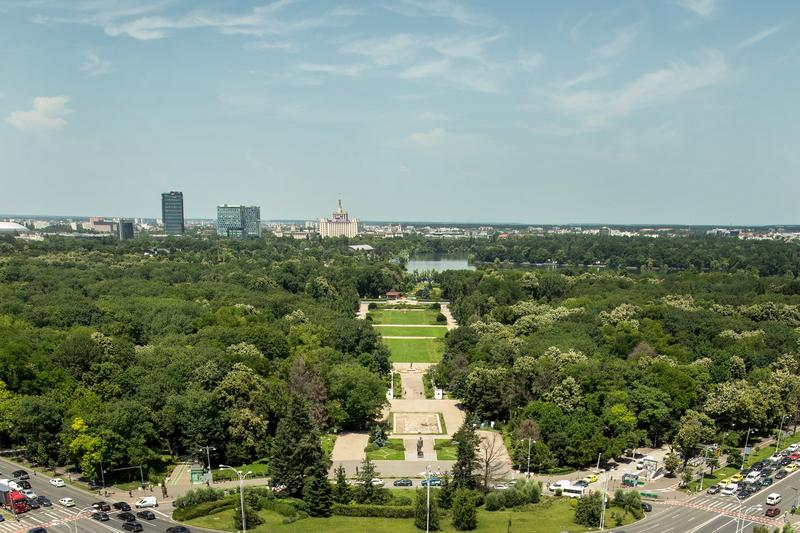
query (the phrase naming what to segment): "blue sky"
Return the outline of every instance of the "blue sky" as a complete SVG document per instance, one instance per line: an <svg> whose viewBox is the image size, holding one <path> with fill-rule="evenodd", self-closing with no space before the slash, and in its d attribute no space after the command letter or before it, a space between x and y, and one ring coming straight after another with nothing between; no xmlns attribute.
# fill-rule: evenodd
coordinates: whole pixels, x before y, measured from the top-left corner
<svg viewBox="0 0 800 533"><path fill-rule="evenodd" d="M187 217L212 217L217 203L260 204L263 218L317 218L330 212L340 196L353 217L376 220L734 224L799 223L800 173L800 3L793 1L675 0L636 2L380 0L374 2L117 0L0 0L0 212L133 216L158 216L161 191L184 190Z"/></svg>

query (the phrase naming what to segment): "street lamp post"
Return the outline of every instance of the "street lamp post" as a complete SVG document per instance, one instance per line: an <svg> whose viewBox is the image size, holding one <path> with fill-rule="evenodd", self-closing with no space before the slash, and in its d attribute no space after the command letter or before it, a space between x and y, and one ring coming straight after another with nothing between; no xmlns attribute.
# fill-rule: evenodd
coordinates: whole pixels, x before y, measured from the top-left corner
<svg viewBox="0 0 800 533"><path fill-rule="evenodd" d="M429 533L430 529L430 484L431 486L430 477L430 469L431 467L429 463L426 467L426 490L427 494L426 499L426 533Z"/></svg>
<svg viewBox="0 0 800 533"><path fill-rule="evenodd" d="M747 521L745 517L753 510L758 510L762 509L762 505L756 505L743 510L737 516L737 523L735 533L744 533L744 529L746 525Z"/></svg>
<svg viewBox="0 0 800 533"><path fill-rule="evenodd" d="M105 470L104 473L134 469L138 469L140 474L140 479L142 490L145 486L143 475L143 468L141 464L137 466L125 467Z"/></svg>
<svg viewBox="0 0 800 533"><path fill-rule="evenodd" d="M744 456L742 464L740 470L741 471L743 470L747 461L748 451L749 436L753 428L748 428L746 438L744 449Z"/></svg>
<svg viewBox="0 0 800 533"><path fill-rule="evenodd" d="M775 454L777 454L779 450L779 447L782 434L782 429L784 422L789 415L788 414L784 414L781 419L779 430L777 437L776 442Z"/></svg>
<svg viewBox="0 0 800 533"><path fill-rule="evenodd" d="M205 446L200 448L200 452L201 451L205 450L207 455L208 475L208 479L209 485L213 483L213 479L212 468L210 460L210 450L216 450L216 448L212 446Z"/></svg>
<svg viewBox="0 0 800 533"><path fill-rule="evenodd" d="M76 516L81 514L89 510L94 510L94 506L88 506L84 508L77 511ZM75 526L75 533L79 532L78 531L78 521L77 519L73 521ZM68 526L68 527L71 532L71 526Z"/></svg>
<svg viewBox="0 0 800 533"><path fill-rule="evenodd" d="M244 480L247 475L252 475L252 470L244 473L228 465L219 464L219 466L222 470L222 468L229 469L235 472L239 480L240 492L240 504L241 508L242 528L242 533L246 533L246 516L244 502Z"/></svg>

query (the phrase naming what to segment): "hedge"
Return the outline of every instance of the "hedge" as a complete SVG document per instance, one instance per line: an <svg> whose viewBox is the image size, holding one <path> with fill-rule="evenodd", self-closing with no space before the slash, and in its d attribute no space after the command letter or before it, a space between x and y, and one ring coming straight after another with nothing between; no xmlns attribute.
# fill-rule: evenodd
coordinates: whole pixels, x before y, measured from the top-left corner
<svg viewBox="0 0 800 533"><path fill-rule="evenodd" d="M332 508L333 515L356 517L404 518L413 518L415 515L415 510L413 506L389 506L362 504L339 504L335 503Z"/></svg>

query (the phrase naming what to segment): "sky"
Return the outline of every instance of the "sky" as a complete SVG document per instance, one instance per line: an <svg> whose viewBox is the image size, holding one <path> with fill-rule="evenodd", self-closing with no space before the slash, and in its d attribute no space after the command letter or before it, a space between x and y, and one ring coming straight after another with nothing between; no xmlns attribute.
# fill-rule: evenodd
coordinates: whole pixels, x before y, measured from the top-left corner
<svg viewBox="0 0 800 533"><path fill-rule="evenodd" d="M364 1L0 0L0 213L157 217L162 191L183 190L187 218L211 218L220 203L260 205L263 219L314 219L330 214L340 197L352 216L367 220L564 223L800 224L800 2L792 0L535 1L387 0Z"/></svg>

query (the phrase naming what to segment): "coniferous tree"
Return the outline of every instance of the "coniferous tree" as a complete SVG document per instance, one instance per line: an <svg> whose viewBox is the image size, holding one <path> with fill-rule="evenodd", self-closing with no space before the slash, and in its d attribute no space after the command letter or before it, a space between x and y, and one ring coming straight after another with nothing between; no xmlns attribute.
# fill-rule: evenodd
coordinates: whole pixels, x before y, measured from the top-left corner
<svg viewBox="0 0 800 533"><path fill-rule="evenodd" d="M457 432L453 435L453 439L457 444L456 462L453 467L453 486L457 489L473 489L476 485L476 477L475 473L479 466L479 462L476 454L480 441L480 439L473 425L472 418L468 416Z"/></svg>
<svg viewBox="0 0 800 533"><path fill-rule="evenodd" d="M450 509L453 501L453 497L455 490L448 474L444 474L441 479L441 483L438 494L439 505L444 509Z"/></svg>
<svg viewBox="0 0 800 533"><path fill-rule="evenodd" d="M349 503L352 498L351 488L347 483L345 468L340 464L335 471L336 477L336 483L333 489L332 497L336 503L345 504Z"/></svg>
<svg viewBox="0 0 800 533"><path fill-rule="evenodd" d="M379 477L380 473L376 470L375 465L367 456L362 461L359 472L359 485L354 492L354 498L358 503L365 504L377 504L384 503L388 498L388 494L385 489L379 486L373 485L372 480Z"/></svg>
<svg viewBox="0 0 800 533"><path fill-rule="evenodd" d="M329 482L327 476L329 465L326 458L321 457L312 468L310 478L307 480L304 492L304 500L307 504L309 508L309 515L315 517L327 517L331 516L332 501L332 490Z"/></svg>
<svg viewBox="0 0 800 533"><path fill-rule="evenodd" d="M244 507L245 511L246 526L248 529L253 528L263 523L263 520L257 512L246 502ZM243 531L242 522L242 517L241 506L237 503L233 517L234 521L234 528L239 531Z"/></svg>
<svg viewBox="0 0 800 533"><path fill-rule="evenodd" d="M302 493L305 480L311 472L313 467L323 456L319 434L313 425L309 414L303 401L295 396L289 404L289 413L279 421L275 437L272 444L272 455L270 463L270 470L274 484L282 484L287 487L286 491L290 496L299 497Z"/></svg>
<svg viewBox="0 0 800 533"><path fill-rule="evenodd" d="M426 490L419 489L416 491L415 510L415 525L418 529L425 530L428 519L427 496ZM429 531L435 531L439 530L439 511L435 496L431 495L430 504Z"/></svg>
<svg viewBox="0 0 800 533"><path fill-rule="evenodd" d="M474 530L477 526L477 515L475 497L471 491L464 489L458 489L455 494L452 505L452 521L455 528L460 531Z"/></svg>

